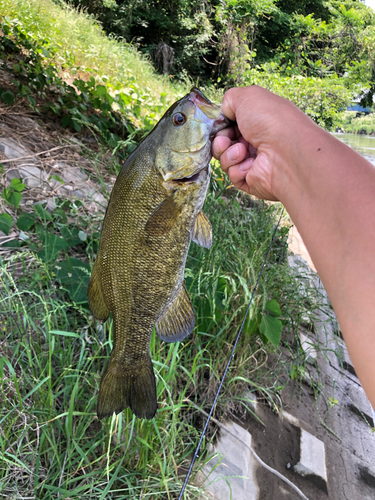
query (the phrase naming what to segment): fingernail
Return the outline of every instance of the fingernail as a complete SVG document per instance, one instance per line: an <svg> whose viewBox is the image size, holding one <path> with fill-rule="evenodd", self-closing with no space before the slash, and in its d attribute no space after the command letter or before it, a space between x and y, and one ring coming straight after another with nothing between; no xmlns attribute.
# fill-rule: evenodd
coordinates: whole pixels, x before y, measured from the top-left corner
<svg viewBox="0 0 375 500"><path fill-rule="evenodd" d="M239 148L237 145L230 148L227 153L227 157L229 161L234 161L238 159L239 157Z"/></svg>

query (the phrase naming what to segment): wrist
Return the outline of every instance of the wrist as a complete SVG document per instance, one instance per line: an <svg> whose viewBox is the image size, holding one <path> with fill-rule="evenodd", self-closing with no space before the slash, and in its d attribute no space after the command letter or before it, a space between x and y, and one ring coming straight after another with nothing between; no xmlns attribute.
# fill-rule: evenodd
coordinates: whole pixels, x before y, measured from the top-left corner
<svg viewBox="0 0 375 500"><path fill-rule="evenodd" d="M320 161L319 156L320 152L327 149L326 145L330 138L330 134L319 127L309 118L300 111L297 117L294 117L293 123L289 124L280 135L280 139L277 145L270 154L274 173L272 181L272 185L275 196L284 204L288 211L290 206L296 206L300 207L304 199L310 194L311 190L310 186L316 163Z"/></svg>

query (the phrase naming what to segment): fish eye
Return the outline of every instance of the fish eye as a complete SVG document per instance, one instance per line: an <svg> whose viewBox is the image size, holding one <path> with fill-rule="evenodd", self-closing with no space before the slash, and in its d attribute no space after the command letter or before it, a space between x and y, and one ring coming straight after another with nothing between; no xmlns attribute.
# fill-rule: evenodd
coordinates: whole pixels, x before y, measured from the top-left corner
<svg viewBox="0 0 375 500"><path fill-rule="evenodd" d="M184 114L180 113L176 113L173 117L173 124L177 126L179 126L183 125L186 121L186 117Z"/></svg>

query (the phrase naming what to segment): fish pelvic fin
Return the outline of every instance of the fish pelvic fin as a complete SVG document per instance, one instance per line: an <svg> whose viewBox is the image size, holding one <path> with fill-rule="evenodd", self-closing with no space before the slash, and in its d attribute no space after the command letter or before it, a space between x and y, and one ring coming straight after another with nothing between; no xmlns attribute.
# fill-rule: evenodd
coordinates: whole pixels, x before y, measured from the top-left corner
<svg viewBox="0 0 375 500"><path fill-rule="evenodd" d="M105 417L111 417L113 413L118 414L125 409L129 407L136 417L147 419L152 419L156 413L157 407L156 383L151 359L150 355L149 357L141 361L136 365L129 367L122 362L110 359L109 363L102 378L98 399L97 412L99 420Z"/></svg>
<svg viewBox="0 0 375 500"><path fill-rule="evenodd" d="M104 322L108 319L110 312L108 308L105 303L104 296L102 288L100 270L99 263L99 259L97 256L91 276L88 289L88 300L90 309L94 316L100 321Z"/></svg>
<svg viewBox="0 0 375 500"><path fill-rule="evenodd" d="M195 320L194 310L184 284L183 283L177 295L164 314L156 323L156 332L161 339L166 342L174 342L181 341L189 335L194 328Z"/></svg>
<svg viewBox="0 0 375 500"><path fill-rule="evenodd" d="M203 212L199 212L196 219L194 227L192 233L192 240L197 244L207 249L211 248L212 244L212 238L213 240L211 224L207 217L205 216Z"/></svg>

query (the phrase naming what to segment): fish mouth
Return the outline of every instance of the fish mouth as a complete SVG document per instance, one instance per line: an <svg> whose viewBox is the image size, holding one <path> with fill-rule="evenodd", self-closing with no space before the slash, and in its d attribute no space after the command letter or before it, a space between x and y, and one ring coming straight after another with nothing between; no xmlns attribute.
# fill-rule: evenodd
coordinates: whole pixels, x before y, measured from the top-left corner
<svg viewBox="0 0 375 500"><path fill-rule="evenodd" d="M190 92L189 98L208 118L212 120L216 120L219 116L220 112L220 108L211 102L197 87L193 87Z"/></svg>
<svg viewBox="0 0 375 500"><path fill-rule="evenodd" d="M190 176L176 179L170 179L173 183L180 184L188 184L199 181L201 176L203 176L201 174L205 172L208 173L208 169L209 167L208 166L204 168L195 173Z"/></svg>
<svg viewBox="0 0 375 500"><path fill-rule="evenodd" d="M216 134L220 131L231 126L235 123L230 120L220 111L219 115L214 122L210 135L210 140L212 141Z"/></svg>
<svg viewBox="0 0 375 500"><path fill-rule="evenodd" d="M233 125L233 122L228 119L222 112L220 107L211 102L198 88L194 87L191 90L189 98L206 116L212 124L212 129L210 133L210 139L212 140L216 133L221 130L229 127Z"/></svg>
<svg viewBox="0 0 375 500"><path fill-rule="evenodd" d="M204 150L204 149L207 145L207 142L203 144L203 146L198 149L191 149L181 150L173 149L173 147L170 147L171 150L177 153L198 153Z"/></svg>

